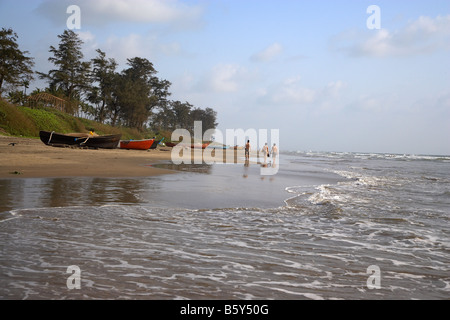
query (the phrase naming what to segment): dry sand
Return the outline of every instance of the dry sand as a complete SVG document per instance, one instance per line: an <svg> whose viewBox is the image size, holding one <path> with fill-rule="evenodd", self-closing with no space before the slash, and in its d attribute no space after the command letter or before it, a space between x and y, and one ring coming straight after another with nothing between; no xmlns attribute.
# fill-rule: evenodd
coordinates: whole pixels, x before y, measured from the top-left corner
<svg viewBox="0 0 450 320"><path fill-rule="evenodd" d="M0 179L21 178L70 177L143 177L172 173L173 171L154 167L151 165L170 160L172 148L160 148L148 151L113 149L101 149L95 150L85 149L59 148L47 146L38 139L11 137L0 135Z"/></svg>
<svg viewBox="0 0 450 320"><path fill-rule="evenodd" d="M171 153L169 148L147 151L112 149L113 150L102 149L96 150L64 148L59 148L47 146L38 139L34 139L0 136L0 178L26 178L49 177L72 177L76 176L97 177L130 177L149 176L168 173L171 171L151 167L151 165L164 160L170 160ZM15 147L9 144L15 142Z"/></svg>

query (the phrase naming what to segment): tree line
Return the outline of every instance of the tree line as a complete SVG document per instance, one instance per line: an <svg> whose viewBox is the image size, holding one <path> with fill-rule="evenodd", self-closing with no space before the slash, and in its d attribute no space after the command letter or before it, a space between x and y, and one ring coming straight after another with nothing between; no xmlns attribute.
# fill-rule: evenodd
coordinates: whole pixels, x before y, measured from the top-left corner
<svg viewBox="0 0 450 320"><path fill-rule="evenodd" d="M36 74L40 79L45 80L48 85L44 90L37 89L32 94L44 91L69 101L71 107L67 112L74 114L81 112L102 123L107 123L113 126L121 125L142 130L150 128L156 131L162 130L171 131L178 128L184 128L192 131L194 121L203 121L203 130L217 128L217 112L210 108L203 109L195 107L187 102L169 100L171 94L170 89L171 83L167 80L158 78L156 70L151 62L145 58L137 57L127 59L127 66L122 71L118 71L118 63L112 58L108 58L105 52L97 48L97 56L89 61L84 61L84 55L82 49L83 42L73 30L66 30L59 36L59 43L58 47L50 46L49 52L53 55L48 59L55 67L47 72L33 72L34 59L27 56L29 52L19 50L17 42L17 34L11 29L3 28L0 32L0 96L5 82L14 88L23 86L25 91L13 90L9 91L9 98L15 102L23 102L26 98L26 90Z"/></svg>

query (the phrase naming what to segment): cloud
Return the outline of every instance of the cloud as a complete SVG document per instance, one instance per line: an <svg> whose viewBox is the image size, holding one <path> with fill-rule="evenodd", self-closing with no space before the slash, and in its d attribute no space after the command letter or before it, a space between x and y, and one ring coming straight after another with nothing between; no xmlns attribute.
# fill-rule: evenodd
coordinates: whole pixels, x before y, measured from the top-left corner
<svg viewBox="0 0 450 320"><path fill-rule="evenodd" d="M202 80L198 83L197 88L203 91L210 91L218 93L234 93L238 91L243 85L245 80L248 76L248 72L247 69L237 64L220 64L215 66L204 76Z"/></svg>
<svg viewBox="0 0 450 320"><path fill-rule="evenodd" d="M83 51L86 57L91 57L92 54L95 54L95 52L98 48L98 45L97 40L95 35L88 31L78 31L77 33L81 41L83 41L84 46L83 47Z"/></svg>
<svg viewBox="0 0 450 320"><path fill-rule="evenodd" d="M251 59L252 61L261 62L267 62L271 60L272 60L279 55L280 55L283 50L283 47L278 43L274 43L261 51L252 55Z"/></svg>
<svg viewBox="0 0 450 320"><path fill-rule="evenodd" d="M84 32L77 32L77 33L79 37L84 43L88 43L95 42L95 35L88 31Z"/></svg>
<svg viewBox="0 0 450 320"><path fill-rule="evenodd" d="M274 103L279 104L308 104L312 103L316 101L318 92L314 89L308 88L301 85L300 80L290 78L290 79L285 80L283 84L276 89L273 93L271 99Z"/></svg>
<svg viewBox="0 0 450 320"><path fill-rule="evenodd" d="M312 88L304 85L300 76L296 77L286 78L286 79L265 89L260 91L260 102L269 105L276 105L282 107L293 107L297 108L302 106L306 108L314 106L318 112L320 109L330 109L329 105L336 105L336 100L340 98L342 92L348 85L342 80L331 82L319 88Z"/></svg>
<svg viewBox="0 0 450 320"><path fill-rule="evenodd" d="M122 37L114 35L109 36L104 42L97 44L97 48L99 48L106 52L108 56L114 58L120 64L126 63L126 59L136 57L144 57L154 62L163 57L186 55L187 53L183 51L183 49L179 43L175 41L165 42L160 39L157 35L149 33L144 35L135 33L131 33Z"/></svg>
<svg viewBox="0 0 450 320"><path fill-rule="evenodd" d="M190 24L197 23L203 14L203 7L196 5L189 5L178 0L77 0L76 5L80 7L81 13L81 26L86 25L103 26L115 23L152 23L182 25L185 27ZM58 24L63 23L69 18L69 14L66 13L67 7L75 3L73 0L44 0L36 10L39 13Z"/></svg>
<svg viewBox="0 0 450 320"><path fill-rule="evenodd" d="M237 65L223 65L217 66L213 69L211 79L211 85L214 91L219 92L233 92L237 91L238 87L236 76L238 74L239 68Z"/></svg>
<svg viewBox="0 0 450 320"><path fill-rule="evenodd" d="M364 34L352 31L345 32L338 35L331 40L331 45L334 50L344 52L351 56L361 57L365 56L378 58L406 56L431 53L441 50L450 50L450 15L433 18L422 16L415 20L410 22L402 28L395 31L390 31L386 29L365 32Z"/></svg>
<svg viewBox="0 0 450 320"><path fill-rule="evenodd" d="M347 88L347 83L343 81L339 80L337 81L335 81L328 83L324 90L324 93L328 96L334 97L338 97L342 90L346 88Z"/></svg>
<svg viewBox="0 0 450 320"><path fill-rule="evenodd" d="M125 63L126 59L141 56L153 60L161 57L186 55L179 42L171 40L167 36L167 31L172 32L197 27L201 24L204 7L177 0L78 0L44 0L34 11L45 17L57 26L65 29L67 20L72 16L67 11L68 6L75 4L80 7L81 30L76 30L84 44L85 56L88 60L96 55L95 49L99 48L106 52L108 56L114 58L120 63ZM133 24L153 24L146 30L142 27L139 32L131 32ZM91 32L99 27L108 27L105 34L101 31Z"/></svg>
<svg viewBox="0 0 450 320"><path fill-rule="evenodd" d="M146 52L143 43L143 37L140 35L132 33L124 37L110 36L103 45L104 49L102 48L107 54L115 59L120 63L124 63L128 58L147 56L149 55L149 52Z"/></svg>

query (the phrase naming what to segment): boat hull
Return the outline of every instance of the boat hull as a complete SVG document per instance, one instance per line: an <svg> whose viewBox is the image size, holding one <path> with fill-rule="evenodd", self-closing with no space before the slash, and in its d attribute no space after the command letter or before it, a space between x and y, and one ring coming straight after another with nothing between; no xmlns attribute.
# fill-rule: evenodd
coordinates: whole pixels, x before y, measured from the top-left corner
<svg viewBox="0 0 450 320"><path fill-rule="evenodd" d="M101 136L90 136L86 134L73 134L69 135L57 133L56 132L40 131L40 138L43 143L50 146L71 146L80 147L108 149L112 149L117 148L122 134L113 135Z"/></svg>
<svg viewBox="0 0 450 320"><path fill-rule="evenodd" d="M172 147L172 148L176 146L178 144L176 143L167 142L165 143L167 147Z"/></svg>
<svg viewBox="0 0 450 320"><path fill-rule="evenodd" d="M151 148L155 140L153 139L150 139L146 140L124 140L120 141L120 148L123 149L143 150L147 150Z"/></svg>
<svg viewBox="0 0 450 320"><path fill-rule="evenodd" d="M162 140L162 139L160 140L154 140L150 148L151 149L156 149L158 145Z"/></svg>
<svg viewBox="0 0 450 320"><path fill-rule="evenodd" d="M166 146L170 147L174 147L178 145L180 147L184 147L189 148L189 147L193 149L205 149L211 144L209 143L201 143L203 144L197 143L190 144L180 143L166 143Z"/></svg>
<svg viewBox="0 0 450 320"><path fill-rule="evenodd" d="M205 149L211 144L209 143L202 143L204 144L197 143L193 143L195 144L191 144L191 148L194 149Z"/></svg>

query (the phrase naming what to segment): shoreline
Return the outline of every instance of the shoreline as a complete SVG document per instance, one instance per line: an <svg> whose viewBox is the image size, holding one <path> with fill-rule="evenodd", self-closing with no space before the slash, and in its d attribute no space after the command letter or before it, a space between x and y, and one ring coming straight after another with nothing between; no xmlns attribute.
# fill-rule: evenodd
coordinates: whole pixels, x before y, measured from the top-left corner
<svg viewBox="0 0 450 320"><path fill-rule="evenodd" d="M150 203L170 207L174 206L193 209L232 207L274 207L283 206L293 196L285 189L295 186L318 186L324 184L334 184L344 179L334 174L318 171L314 168L286 161L278 173L272 176L261 175L261 165L256 151L252 152L248 164L244 159L244 152L238 152L232 149L223 150L223 159L219 153L191 150L191 165L176 165L172 159L172 148L164 147L149 151L118 149L83 149L62 148L47 146L38 139L0 136L0 187L5 191L0 200L5 203L3 209L26 207L68 206L79 202L95 205L102 203ZM117 179L116 184L121 187L116 190L110 183L110 179ZM27 199L19 200L18 194L28 194ZM67 196L64 191L71 191ZM16 142L15 146L8 145ZM53 195L48 197L41 194ZM36 199L33 194L39 195ZM82 194L74 197L73 194Z"/></svg>
<svg viewBox="0 0 450 320"><path fill-rule="evenodd" d="M195 209L230 207L276 207L284 205L293 196L286 190L295 186L315 187L325 184L334 184L344 180L341 176L319 170L313 167L285 161L277 175L261 175L261 164L256 151L251 153L249 162L244 161L244 152L238 152L232 149L223 150L223 157L218 153L197 150L187 151L186 156L191 156L191 165L176 165L172 159L172 147L159 147L155 150L98 149L64 148L47 146L38 139L0 136L0 180L6 192L2 201L8 203L4 208L17 208L16 198L16 194L34 194L36 190L47 190L46 193L61 195L44 200L29 198L26 207L42 207L42 201L51 206L65 206L72 203L72 197L59 199L64 191L77 190L87 198L76 198L77 202L97 204L115 202L127 195L127 200L123 203L146 203L146 199L167 207L176 206ZM108 183L109 179L118 179L117 185L121 185L120 190L111 191ZM84 190L90 185L103 185L100 189L85 194ZM128 179L137 179L130 184ZM15 147L9 144L16 143Z"/></svg>

